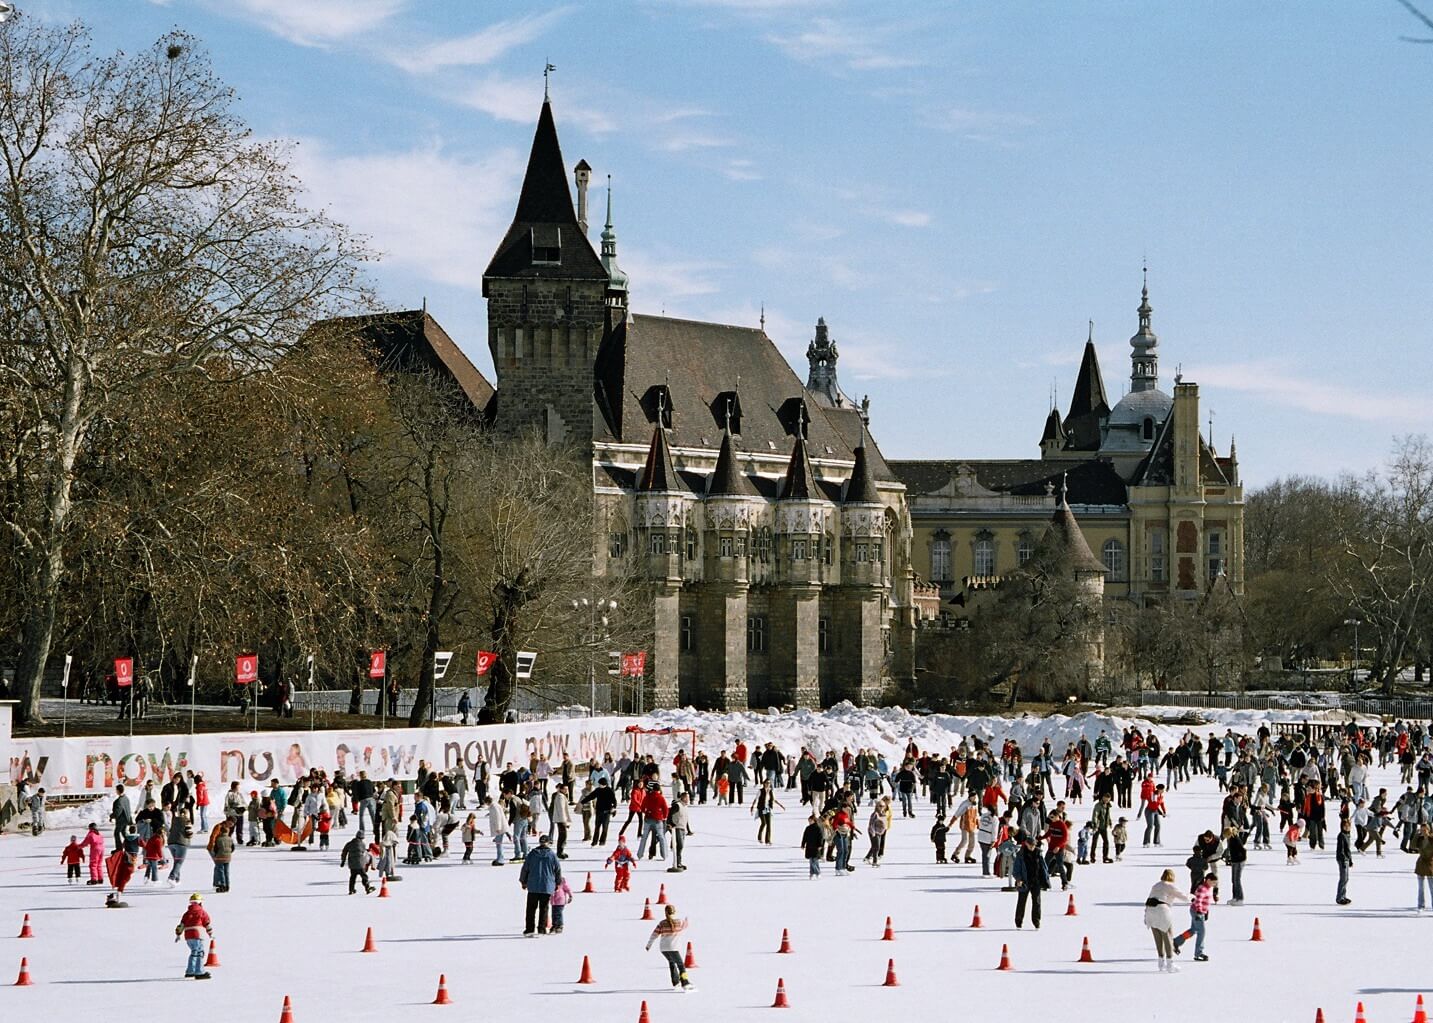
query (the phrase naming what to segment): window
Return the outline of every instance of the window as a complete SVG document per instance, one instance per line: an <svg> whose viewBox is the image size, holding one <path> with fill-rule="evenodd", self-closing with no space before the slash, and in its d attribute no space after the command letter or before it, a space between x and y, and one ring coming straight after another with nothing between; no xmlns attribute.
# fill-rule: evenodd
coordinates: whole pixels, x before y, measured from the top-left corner
<svg viewBox="0 0 1433 1023"><path fill-rule="evenodd" d="M821 616L818 620L818 652L822 654L830 653L830 618Z"/></svg>
<svg viewBox="0 0 1433 1023"><path fill-rule="evenodd" d="M1146 441L1150 441L1154 439L1154 434L1155 428L1153 418L1148 416L1143 419L1142 428L1142 439Z"/></svg>
<svg viewBox="0 0 1433 1023"><path fill-rule="evenodd" d="M1111 538L1104 543L1102 550L1102 560L1111 580L1122 580L1125 573L1125 549L1119 540Z"/></svg>
<svg viewBox="0 0 1433 1023"><path fill-rule="evenodd" d="M614 558L621 558L625 555L626 539L626 532L611 532L609 535L609 557Z"/></svg>
<svg viewBox="0 0 1433 1023"><path fill-rule="evenodd" d="M757 542L758 548L759 560L764 563L770 561L772 549L772 541L771 530L767 527L763 527L760 531Z"/></svg>
<svg viewBox="0 0 1433 1023"><path fill-rule="evenodd" d="M936 537L932 542L931 553L931 567L932 581L939 583L952 581L951 566L951 543L948 537Z"/></svg>
<svg viewBox="0 0 1433 1023"><path fill-rule="evenodd" d="M685 538L686 542L685 547L685 556L687 561L696 561L698 553L698 543L696 531L687 528Z"/></svg>
<svg viewBox="0 0 1433 1023"><path fill-rule="evenodd" d="M742 558L746 557L747 553L747 539L745 533L739 533L735 539L735 546L736 556Z"/></svg>
<svg viewBox="0 0 1433 1023"><path fill-rule="evenodd" d="M666 540L666 534L661 532L652 532L649 537L649 554L661 556L666 554L667 547Z"/></svg>
<svg viewBox="0 0 1433 1023"><path fill-rule="evenodd" d="M824 564L828 566L833 565L834 550L834 546L832 537L829 533L824 535L822 542L822 556Z"/></svg>
<svg viewBox="0 0 1433 1023"><path fill-rule="evenodd" d="M1223 567L1222 546L1222 537L1219 532L1211 531L1206 536L1206 540L1208 560L1208 578L1212 583L1218 576Z"/></svg>
<svg viewBox="0 0 1433 1023"><path fill-rule="evenodd" d="M978 577L991 576L995 575L995 545L993 539L982 538L975 541L974 548L974 574Z"/></svg>
<svg viewBox="0 0 1433 1023"><path fill-rule="evenodd" d="M729 536L722 536L719 540L719 553L721 558L731 558L734 553L734 539Z"/></svg>
<svg viewBox="0 0 1433 1023"><path fill-rule="evenodd" d="M1018 539L1016 548L1017 558L1017 564L1022 566L1028 562L1033 556L1035 546L1033 539L1029 533L1022 533Z"/></svg>
<svg viewBox="0 0 1433 1023"><path fill-rule="evenodd" d="M873 541L871 545L871 561L879 564L882 560L882 545L880 541Z"/></svg>
<svg viewBox="0 0 1433 1023"><path fill-rule="evenodd" d="M747 629L747 648L749 653L764 653L766 649L766 617L759 615L748 616Z"/></svg>
<svg viewBox="0 0 1433 1023"><path fill-rule="evenodd" d="M792 539L790 547L790 559L794 561L807 559L807 540L803 539Z"/></svg>
<svg viewBox="0 0 1433 1023"><path fill-rule="evenodd" d="M1164 529L1154 529L1149 532L1150 562L1150 579L1154 582L1161 583L1166 581L1166 538Z"/></svg>
<svg viewBox="0 0 1433 1023"><path fill-rule="evenodd" d="M694 629L692 615L683 615L680 619L680 651L685 652L692 652L694 648Z"/></svg>
<svg viewBox="0 0 1433 1023"><path fill-rule="evenodd" d="M869 546L865 543L855 543L855 559L857 563L864 563L868 560L869 554Z"/></svg>

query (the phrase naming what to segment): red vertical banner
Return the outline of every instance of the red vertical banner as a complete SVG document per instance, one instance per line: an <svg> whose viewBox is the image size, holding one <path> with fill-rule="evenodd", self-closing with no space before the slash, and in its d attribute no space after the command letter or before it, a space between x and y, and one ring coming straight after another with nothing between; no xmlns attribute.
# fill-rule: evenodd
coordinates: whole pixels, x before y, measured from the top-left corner
<svg viewBox="0 0 1433 1023"><path fill-rule="evenodd" d="M121 688L126 688L133 685L133 658L117 658L114 662L114 672L117 685Z"/></svg>
<svg viewBox="0 0 1433 1023"><path fill-rule="evenodd" d="M258 682L258 658L256 654L244 654L236 657L236 684L241 685L248 685Z"/></svg>
<svg viewBox="0 0 1433 1023"><path fill-rule="evenodd" d="M476 674L481 677L486 674L497 659L497 654L493 652L479 650L477 654L476 669Z"/></svg>
<svg viewBox="0 0 1433 1023"><path fill-rule="evenodd" d="M632 653L623 653L622 658L622 673L627 676L641 676L645 673L646 651L641 651Z"/></svg>
<svg viewBox="0 0 1433 1023"><path fill-rule="evenodd" d="M370 653L369 664L369 677L373 679L380 679L384 677L386 673L386 652L382 650L377 650Z"/></svg>

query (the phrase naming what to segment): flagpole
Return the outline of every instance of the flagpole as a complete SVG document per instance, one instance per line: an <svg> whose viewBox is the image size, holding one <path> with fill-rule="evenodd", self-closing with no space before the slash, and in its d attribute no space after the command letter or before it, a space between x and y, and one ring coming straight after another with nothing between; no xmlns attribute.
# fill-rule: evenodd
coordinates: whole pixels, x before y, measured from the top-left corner
<svg viewBox="0 0 1433 1023"><path fill-rule="evenodd" d="M188 683L191 695L191 718L189 731L192 736L195 730L195 709L197 692L196 689L196 683L197 655L193 655L191 662L191 670L189 674Z"/></svg>

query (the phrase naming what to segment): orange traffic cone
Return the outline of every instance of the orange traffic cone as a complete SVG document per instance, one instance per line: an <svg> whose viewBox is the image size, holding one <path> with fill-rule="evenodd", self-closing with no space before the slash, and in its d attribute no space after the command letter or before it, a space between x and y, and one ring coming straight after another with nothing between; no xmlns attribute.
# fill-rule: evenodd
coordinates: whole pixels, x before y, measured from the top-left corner
<svg viewBox="0 0 1433 1023"><path fill-rule="evenodd" d="M281 1015L279 1023L294 1023L292 1010L289 996L285 995L283 1003Z"/></svg>
<svg viewBox="0 0 1433 1023"><path fill-rule="evenodd" d="M774 1002L771 1007L774 1008L789 1008L790 1006L784 986L784 978L779 978Z"/></svg>
<svg viewBox="0 0 1433 1023"><path fill-rule="evenodd" d="M789 933L787 929L783 928L781 943L777 953L782 954L788 954L793 952L789 937Z"/></svg>
<svg viewBox="0 0 1433 1023"><path fill-rule="evenodd" d="M891 941L895 940L895 935L893 929L892 918L888 916L885 922L885 928L881 940L886 941Z"/></svg>
<svg viewBox="0 0 1433 1023"><path fill-rule="evenodd" d="M694 955L692 942L687 942L684 963L684 969L692 969L698 967Z"/></svg>
<svg viewBox="0 0 1433 1023"><path fill-rule="evenodd" d="M209 943L208 954L204 964L205 967L220 967L221 963L217 954L215 941L212 938Z"/></svg>
<svg viewBox="0 0 1433 1023"><path fill-rule="evenodd" d="M446 980L445 975L440 974L438 989L433 1004L438 1005L443 1005L452 1004L452 1000L450 997L446 987Z"/></svg>
<svg viewBox="0 0 1433 1023"><path fill-rule="evenodd" d="M377 898L390 898L386 875L381 880L380 888Z"/></svg>
<svg viewBox="0 0 1433 1023"><path fill-rule="evenodd" d="M365 941L363 946L360 951L363 953L374 953L378 951L375 942L372 928L368 927L366 931Z"/></svg>
<svg viewBox="0 0 1433 1023"><path fill-rule="evenodd" d="M896 975L893 959L888 959L888 964L885 979L882 985L888 987L899 986L899 982Z"/></svg>
<svg viewBox="0 0 1433 1023"><path fill-rule="evenodd" d="M1354 1023L1366 1023L1365 1011L1363 1003L1361 1001L1356 1004L1356 1014Z"/></svg>
<svg viewBox="0 0 1433 1023"><path fill-rule="evenodd" d="M644 899L644 908L642 916L639 918L642 920L652 920L654 917L651 906L651 899Z"/></svg>
<svg viewBox="0 0 1433 1023"><path fill-rule="evenodd" d="M581 893L595 893L595 889L592 878L591 872L587 872L586 879L586 883Z"/></svg>
<svg viewBox="0 0 1433 1023"><path fill-rule="evenodd" d="M997 970L1002 971L1010 971L1014 968L1011 963L1007 944L1002 944L1001 958Z"/></svg>
<svg viewBox="0 0 1433 1023"><path fill-rule="evenodd" d="M1094 961L1091 951L1088 936L1083 939L1081 955L1077 961L1081 963L1093 963Z"/></svg>
<svg viewBox="0 0 1433 1023"><path fill-rule="evenodd" d="M30 986L32 983L28 969L27 959L22 956L18 977L14 986Z"/></svg>
<svg viewBox="0 0 1433 1023"><path fill-rule="evenodd" d="M1259 917L1255 917L1253 923L1253 929L1250 941L1262 941L1263 939Z"/></svg>
<svg viewBox="0 0 1433 1023"><path fill-rule="evenodd" d="M22 939L34 937L31 926L29 914L25 913L23 918L22 927L18 937Z"/></svg>
<svg viewBox="0 0 1433 1023"><path fill-rule="evenodd" d="M973 928L980 928L983 926L981 920L980 909L977 903L974 908L973 917L970 926Z"/></svg>
<svg viewBox="0 0 1433 1023"><path fill-rule="evenodd" d="M661 884L659 887L659 894L656 900L656 905L663 905L667 904L667 900L665 892L665 885Z"/></svg>
<svg viewBox="0 0 1433 1023"><path fill-rule="evenodd" d="M1074 895L1070 894L1068 902L1067 909L1065 913L1066 916L1078 916Z"/></svg>
<svg viewBox="0 0 1433 1023"><path fill-rule="evenodd" d="M584 955L582 962L580 975L577 984L593 984L595 981L592 973L588 956Z"/></svg>
<svg viewBox="0 0 1433 1023"><path fill-rule="evenodd" d="M638 1023L650 1023L647 1004L645 1001L642 1001L640 1011Z"/></svg>
<svg viewBox="0 0 1433 1023"><path fill-rule="evenodd" d="M1424 1000L1422 994L1418 994L1416 1001L1415 1012L1412 1023L1427 1023L1427 1016L1424 1006ZM23 960L22 963L22 976L24 976L23 969Z"/></svg>
<svg viewBox="0 0 1433 1023"><path fill-rule="evenodd" d="M1316 1014L1314 1023L1325 1023L1324 1015L1321 1007L1316 1009Z"/></svg>

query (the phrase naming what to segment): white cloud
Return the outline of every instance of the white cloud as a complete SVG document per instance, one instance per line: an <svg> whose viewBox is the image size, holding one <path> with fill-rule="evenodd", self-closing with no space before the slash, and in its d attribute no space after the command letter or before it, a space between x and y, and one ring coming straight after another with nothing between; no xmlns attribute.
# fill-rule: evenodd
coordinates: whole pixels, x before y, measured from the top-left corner
<svg viewBox="0 0 1433 1023"><path fill-rule="evenodd" d="M726 161L721 172L729 179L735 181L754 181L763 179L753 160L742 158L733 158Z"/></svg>
<svg viewBox="0 0 1433 1023"><path fill-rule="evenodd" d="M449 96L453 101L486 114L500 121L528 125L535 125L543 94L542 81L534 76L518 78L492 72L474 83L464 86ZM601 136L617 131L617 125L613 119L598 109L577 106L562 99L554 102L554 108L558 115L560 134L570 127L592 135Z"/></svg>
<svg viewBox="0 0 1433 1023"><path fill-rule="evenodd" d="M1419 396L1367 391L1337 383L1312 379L1300 375L1288 365L1275 360L1265 360L1195 366L1186 377L1203 385L1251 394L1271 403L1323 415L1375 423L1426 424L1433 422L1433 415L1425 399Z"/></svg>
<svg viewBox="0 0 1433 1023"><path fill-rule="evenodd" d="M789 33L776 32L767 35L767 41L775 45L793 59L808 63L837 64L856 71L900 69L919 66L924 62L910 55L897 52L886 42L891 31L865 22L854 22L828 17L811 18Z"/></svg>
<svg viewBox="0 0 1433 1023"><path fill-rule="evenodd" d="M619 263L631 280L633 308L639 312L691 315L692 299L718 293L720 288L714 276L724 268L722 264L710 261L674 258L669 253L619 247Z"/></svg>
<svg viewBox="0 0 1433 1023"><path fill-rule="evenodd" d="M930 214L922 211L910 210L893 210L885 212L884 216L887 221L894 225L908 227L927 227L931 221Z"/></svg>
<svg viewBox="0 0 1433 1023"><path fill-rule="evenodd" d="M568 12L564 8L494 23L474 33L410 49L386 51L387 58L397 66L413 74L425 74L445 68L489 65L511 50L536 40Z"/></svg>
<svg viewBox="0 0 1433 1023"><path fill-rule="evenodd" d="M477 160L447 154L438 143L408 150L345 155L332 152L325 144L311 140L300 143L293 154L293 171L303 181L314 202L367 238L382 260L443 283L477 290L488 258L509 224L523 166L522 155L510 149L496 150Z"/></svg>
<svg viewBox="0 0 1433 1023"><path fill-rule="evenodd" d="M317 46L369 32L383 24L406 6L408 0L223 0L222 5L211 1L209 5L226 13L234 13L296 44L308 46Z"/></svg>
<svg viewBox="0 0 1433 1023"><path fill-rule="evenodd" d="M925 111L924 121L934 129L955 135L966 141L985 143L1011 143L1037 122L1033 118L1024 114L1009 112L973 109L965 107L941 107Z"/></svg>

